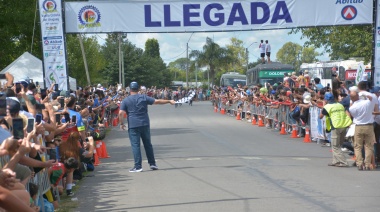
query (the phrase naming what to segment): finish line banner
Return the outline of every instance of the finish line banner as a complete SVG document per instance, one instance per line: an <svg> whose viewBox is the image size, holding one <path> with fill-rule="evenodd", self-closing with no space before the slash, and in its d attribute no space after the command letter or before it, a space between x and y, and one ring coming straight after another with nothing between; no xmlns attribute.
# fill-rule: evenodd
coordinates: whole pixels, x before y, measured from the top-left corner
<svg viewBox="0 0 380 212"><path fill-rule="evenodd" d="M118 1L96 2L65 2L66 33L98 33L121 32L134 33L141 32L194 32L217 31L251 30L275 29L314 26L372 24L373 0L276 0L210 1L185 1L153 2L149 1L143 2L122 2Z"/></svg>

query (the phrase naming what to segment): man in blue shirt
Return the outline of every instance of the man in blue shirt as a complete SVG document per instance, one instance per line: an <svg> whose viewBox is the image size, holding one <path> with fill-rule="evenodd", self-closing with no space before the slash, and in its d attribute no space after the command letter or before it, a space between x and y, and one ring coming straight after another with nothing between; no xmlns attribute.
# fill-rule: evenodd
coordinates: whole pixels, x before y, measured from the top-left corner
<svg viewBox="0 0 380 212"><path fill-rule="evenodd" d="M119 120L121 129L125 131L125 126L123 121L125 113L127 114L128 128L129 137L134 157L134 167L128 172L139 172L143 171L142 166L142 160L140 148L140 138L142 140L148 161L152 170L157 170L158 168L156 164L153 149L151 142L150 127L150 123L148 113L148 105L159 104L170 104L174 105L176 101L172 100L155 99L143 94L138 94L139 86L137 82L130 82L130 95L122 101L120 108L119 115Z"/></svg>

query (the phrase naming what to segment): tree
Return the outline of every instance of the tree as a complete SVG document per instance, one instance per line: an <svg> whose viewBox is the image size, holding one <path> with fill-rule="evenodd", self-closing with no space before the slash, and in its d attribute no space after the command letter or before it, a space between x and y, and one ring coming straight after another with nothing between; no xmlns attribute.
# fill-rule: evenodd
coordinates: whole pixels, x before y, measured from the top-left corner
<svg viewBox="0 0 380 212"><path fill-rule="evenodd" d="M372 57L372 42L373 30L371 25L359 25L357 26L335 26L325 27L305 28L301 28L293 29L290 33L294 34L300 32L302 33L302 38L306 38L309 40L305 44L305 46L313 46L317 48L321 48L325 49L325 53L329 53L330 58L334 60L343 59L348 59L351 57L364 57L365 63L371 61Z"/></svg>
<svg viewBox="0 0 380 212"><path fill-rule="evenodd" d="M160 57L160 53L159 51L160 49L159 44L157 39L151 38L152 39L148 39L145 44L145 48L144 55L146 55L152 57Z"/></svg>
<svg viewBox="0 0 380 212"><path fill-rule="evenodd" d="M173 76L173 80L178 81L186 81L186 67L187 63L191 63L189 62L191 61L186 58L178 58L178 59L172 62L170 62L167 68L170 72L171 76Z"/></svg>
<svg viewBox="0 0 380 212"><path fill-rule="evenodd" d="M284 64L288 64L293 65L296 70L298 70L299 69L301 64L304 63L311 63L317 61L316 57L320 54L316 52L314 47L306 47L304 48L300 45L295 43L289 42L287 42L280 48L276 55L278 61Z"/></svg>
<svg viewBox="0 0 380 212"><path fill-rule="evenodd" d="M232 60L228 51L226 48L221 47L210 38L208 36L206 39L206 43L203 47L202 51L196 50L191 51L190 56L191 58L195 58L195 60L198 64L199 67L203 67L208 66L208 67L210 71L210 80L213 85L214 85L215 79L215 75L216 71L220 71L223 66L231 62Z"/></svg>
<svg viewBox="0 0 380 212"><path fill-rule="evenodd" d="M0 3L1 18L0 19L0 42L1 46L0 51L0 70L4 68L25 52L27 51L39 58L42 59L41 40L40 25L36 24L34 29L34 20L36 5L36 0L30 1L19 0L9 1L2 0ZM39 23L39 17L38 14L36 22ZM33 47L33 51L31 51L31 46Z"/></svg>
<svg viewBox="0 0 380 212"><path fill-rule="evenodd" d="M230 40L231 43L226 46L227 49L231 59L231 63L227 65L225 70L228 71L235 71L243 74L246 70L247 56L246 51L243 45L243 41L236 38L237 37L232 37Z"/></svg>
<svg viewBox="0 0 380 212"><path fill-rule="evenodd" d="M302 51L302 46L298 44L290 42L287 42L280 48L276 55L278 61L284 64L288 64L293 65L295 69L299 68L300 64L300 58Z"/></svg>
<svg viewBox="0 0 380 212"><path fill-rule="evenodd" d="M78 85L87 85L87 79L85 71L82 53L77 35L66 35L66 41L68 70L69 76L76 78ZM90 78L92 83L98 83L103 82L103 77L99 72L106 66L106 62L104 57L101 52L101 48L97 41L95 37L83 37L82 39L88 67Z"/></svg>

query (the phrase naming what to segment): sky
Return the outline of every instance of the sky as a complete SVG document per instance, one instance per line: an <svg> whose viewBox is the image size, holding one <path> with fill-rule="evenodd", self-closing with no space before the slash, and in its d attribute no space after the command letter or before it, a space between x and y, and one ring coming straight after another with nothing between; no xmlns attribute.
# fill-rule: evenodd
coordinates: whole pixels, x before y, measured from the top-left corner
<svg viewBox="0 0 380 212"><path fill-rule="evenodd" d="M249 62L255 62L260 56L259 49L258 47L261 40L268 40L271 45L272 50L271 53L271 60L276 62L276 54L281 47L288 41L300 44L301 46L305 43L306 39L301 39L301 34L287 34L291 31L288 29L282 29L280 30L247 31L227 32L219 32L185 33L143 33L127 34L127 39L138 47L144 49L146 40L150 38L154 38L158 40L160 47L160 54L165 63L167 64L181 57L186 57L186 43L189 42L189 52L192 50L201 50L206 41L207 37L213 38L216 43L223 47L230 43L230 38L235 37L243 41L244 48L248 48L249 54ZM103 45L107 34L97 34L98 42ZM328 54L317 57L321 61L329 60ZM316 50L320 53L324 51L321 48Z"/></svg>

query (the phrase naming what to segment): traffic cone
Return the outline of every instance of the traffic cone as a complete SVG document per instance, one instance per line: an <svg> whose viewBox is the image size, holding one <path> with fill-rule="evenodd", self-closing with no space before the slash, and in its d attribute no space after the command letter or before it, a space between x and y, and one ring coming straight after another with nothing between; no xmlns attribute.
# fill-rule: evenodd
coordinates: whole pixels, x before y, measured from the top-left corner
<svg viewBox="0 0 380 212"><path fill-rule="evenodd" d="M257 123L254 115L252 115L252 125L257 125Z"/></svg>
<svg viewBox="0 0 380 212"><path fill-rule="evenodd" d="M222 115L226 114L225 113L225 108L222 108L220 112L221 112Z"/></svg>
<svg viewBox="0 0 380 212"><path fill-rule="evenodd" d="M107 129L109 126L108 121L106 119L104 124Z"/></svg>
<svg viewBox="0 0 380 212"><path fill-rule="evenodd" d="M287 134L285 130L285 124L286 123L282 122L280 134L282 135L286 135Z"/></svg>
<svg viewBox="0 0 380 212"><path fill-rule="evenodd" d="M298 138L297 133L296 126L294 125L292 125L292 133L291 138Z"/></svg>
<svg viewBox="0 0 380 212"><path fill-rule="evenodd" d="M100 161L96 150L94 150L94 165L96 166L100 165Z"/></svg>
<svg viewBox="0 0 380 212"><path fill-rule="evenodd" d="M113 120L113 124L114 128L116 126L118 126L118 117L115 117Z"/></svg>
<svg viewBox="0 0 380 212"><path fill-rule="evenodd" d="M110 158L110 156L108 154L105 142L103 141L101 141L101 146L102 154L102 158Z"/></svg>
<svg viewBox="0 0 380 212"><path fill-rule="evenodd" d="M265 126L261 117L259 115L259 119L258 126L260 127L264 127Z"/></svg>
<svg viewBox="0 0 380 212"><path fill-rule="evenodd" d="M101 148L102 145L100 141L96 141L96 148L95 149L99 158L102 158L103 153L102 150L102 146Z"/></svg>
<svg viewBox="0 0 380 212"><path fill-rule="evenodd" d="M303 142L306 143L311 143L310 135L309 128L305 128L305 137Z"/></svg>
<svg viewBox="0 0 380 212"><path fill-rule="evenodd" d="M237 112L236 120L241 120L241 117L240 112Z"/></svg>
<svg viewBox="0 0 380 212"><path fill-rule="evenodd" d="M218 111L217 107L214 107L214 112L217 113L218 112L217 109Z"/></svg>

